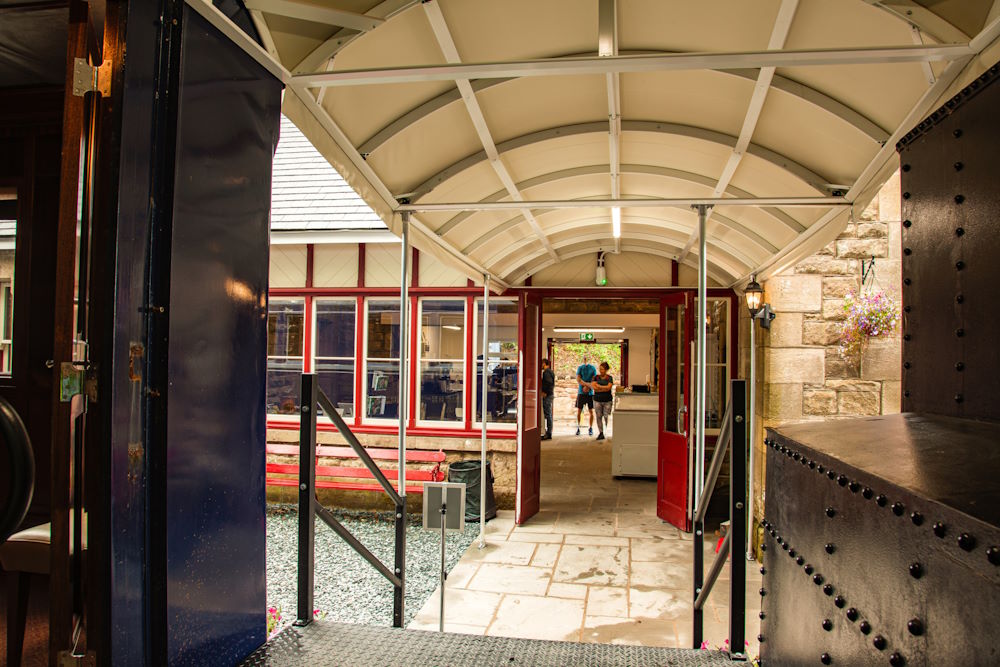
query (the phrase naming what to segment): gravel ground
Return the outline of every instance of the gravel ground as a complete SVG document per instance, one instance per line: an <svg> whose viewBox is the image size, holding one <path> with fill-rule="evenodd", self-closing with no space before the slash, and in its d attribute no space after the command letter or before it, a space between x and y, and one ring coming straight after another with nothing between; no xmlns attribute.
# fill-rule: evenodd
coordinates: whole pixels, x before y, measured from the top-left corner
<svg viewBox="0 0 1000 667"><path fill-rule="evenodd" d="M387 580L318 518L316 524L315 571L315 608L327 613L326 618L333 621L382 626L392 626L393 587ZM269 506L267 514L267 605L281 608L286 622L294 619L296 608L298 512L294 506ZM423 530L420 515L410 515L407 532L405 623L409 623L438 585L440 561L440 532ZM392 567L394 548L394 526L391 512L351 512L338 510L333 513L367 548L388 566ZM446 570L451 570L478 535L478 523L467 523L464 533L448 533L446 541Z"/></svg>

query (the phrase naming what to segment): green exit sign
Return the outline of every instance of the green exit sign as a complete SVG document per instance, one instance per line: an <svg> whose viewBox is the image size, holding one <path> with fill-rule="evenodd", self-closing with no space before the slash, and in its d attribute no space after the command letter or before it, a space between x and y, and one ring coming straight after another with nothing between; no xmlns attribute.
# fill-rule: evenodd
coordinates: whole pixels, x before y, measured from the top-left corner
<svg viewBox="0 0 1000 667"><path fill-rule="evenodd" d="M593 342L595 339L595 335L592 333L580 333L580 341L585 342Z"/></svg>

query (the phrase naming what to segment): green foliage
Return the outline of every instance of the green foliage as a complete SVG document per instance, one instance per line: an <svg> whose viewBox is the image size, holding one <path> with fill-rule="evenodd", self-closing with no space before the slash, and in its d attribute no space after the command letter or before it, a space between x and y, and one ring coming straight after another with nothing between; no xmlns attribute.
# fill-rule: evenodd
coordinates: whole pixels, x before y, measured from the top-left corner
<svg viewBox="0 0 1000 667"><path fill-rule="evenodd" d="M601 361L607 362L610 366L610 373L619 378L621 371L621 355L622 347L620 343L558 343L553 345L553 353L552 366L557 378L575 377L577 368L583 363L584 357L596 368Z"/></svg>

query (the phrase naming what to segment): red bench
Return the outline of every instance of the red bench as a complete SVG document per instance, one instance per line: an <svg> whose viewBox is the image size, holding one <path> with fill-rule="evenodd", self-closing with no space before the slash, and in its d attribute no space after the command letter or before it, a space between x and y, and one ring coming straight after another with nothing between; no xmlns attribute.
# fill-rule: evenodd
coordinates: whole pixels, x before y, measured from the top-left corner
<svg viewBox="0 0 1000 667"><path fill-rule="evenodd" d="M316 466L316 487L349 490L382 491L381 487L366 467L338 466ZM409 484L410 482L443 481L445 476L441 469L441 463L446 459L443 451L407 450L406 463L436 463L431 470L406 469L407 494L423 492L422 486ZM299 463L275 463L267 462L266 467L267 476L266 483L270 486L298 487ZM322 457L345 458L358 458L351 447L320 445L317 449L317 459ZM397 449L368 448L367 453L376 461L383 460L398 461ZM298 445L267 444L267 454L297 455L299 451ZM398 469L382 469L383 474L391 481L397 481L395 485L398 489ZM347 481L343 479L367 479L371 482Z"/></svg>

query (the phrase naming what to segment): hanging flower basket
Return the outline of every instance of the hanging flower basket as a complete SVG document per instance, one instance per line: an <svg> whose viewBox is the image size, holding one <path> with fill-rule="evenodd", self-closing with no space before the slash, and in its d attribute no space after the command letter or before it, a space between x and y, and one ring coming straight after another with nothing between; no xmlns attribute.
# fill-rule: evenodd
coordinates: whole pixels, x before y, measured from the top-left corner
<svg viewBox="0 0 1000 667"><path fill-rule="evenodd" d="M846 318L842 326L839 350L842 357L858 366L870 339L888 336L895 332L899 322L899 312L895 300L883 291L859 294L853 290L845 296L844 307Z"/></svg>

